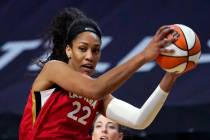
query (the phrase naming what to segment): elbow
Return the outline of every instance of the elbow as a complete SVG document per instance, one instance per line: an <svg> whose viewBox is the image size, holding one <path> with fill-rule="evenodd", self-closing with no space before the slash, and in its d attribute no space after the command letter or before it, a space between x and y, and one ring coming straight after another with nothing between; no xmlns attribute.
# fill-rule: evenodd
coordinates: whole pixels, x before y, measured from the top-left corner
<svg viewBox="0 0 210 140"><path fill-rule="evenodd" d="M147 128L151 123L141 123L136 125L135 124L134 129L140 130L143 130Z"/></svg>
<svg viewBox="0 0 210 140"><path fill-rule="evenodd" d="M147 129L146 128L150 125L140 125L142 126L137 126L136 129L141 130Z"/></svg>
<svg viewBox="0 0 210 140"><path fill-rule="evenodd" d="M121 123L121 124L133 129L139 130L143 130L147 128L150 124L151 123L145 122L140 121L142 122L130 121L126 123Z"/></svg>

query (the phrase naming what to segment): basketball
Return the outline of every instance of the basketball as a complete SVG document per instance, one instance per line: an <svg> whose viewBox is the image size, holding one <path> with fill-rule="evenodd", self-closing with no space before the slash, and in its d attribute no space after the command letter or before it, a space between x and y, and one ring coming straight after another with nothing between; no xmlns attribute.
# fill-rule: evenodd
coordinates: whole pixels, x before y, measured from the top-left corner
<svg viewBox="0 0 210 140"><path fill-rule="evenodd" d="M201 53L201 47L199 39L195 32L190 28L184 25L180 24L173 24L175 25L170 25L179 35L178 39L174 42L171 44L164 46L164 48L168 49L172 49L175 51L172 53L162 53L157 57L156 61L159 66L163 69L168 72L172 72L183 73L188 71L191 70L197 66ZM172 37L173 34L172 33L167 36L168 38L171 37Z"/></svg>

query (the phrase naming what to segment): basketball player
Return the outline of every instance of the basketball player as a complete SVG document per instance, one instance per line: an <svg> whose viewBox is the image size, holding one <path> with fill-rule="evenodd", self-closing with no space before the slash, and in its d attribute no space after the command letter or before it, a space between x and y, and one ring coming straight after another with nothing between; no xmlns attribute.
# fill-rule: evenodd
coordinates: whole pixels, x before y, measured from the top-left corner
<svg viewBox="0 0 210 140"><path fill-rule="evenodd" d="M123 133L121 128L122 126L115 122L107 118L102 115L98 115L94 123L92 135L92 140L121 140L123 139Z"/></svg>
<svg viewBox="0 0 210 140"><path fill-rule="evenodd" d="M149 98L141 108L137 108L110 95L117 89L139 69L144 64L155 59L161 52L171 52L170 50L166 50L161 47L176 40L176 38L166 39L166 36L174 30L166 26L164 26L157 30L157 31L153 38L143 51L139 53L125 63L110 70L97 78L92 78L93 75L101 54L100 50L101 42L101 32L97 24L91 19L85 16L80 10L73 8L65 8L55 17L50 28L49 37L52 41L53 47L51 54L44 64L42 69L35 80L30 91L27 103L25 107L20 126L19 133L19 140L35 140L42 139L46 140L50 139L57 140L80 140L92 139L88 134L88 131L91 127L97 112L104 114L107 117L123 125L137 129L144 129L151 123L161 108L166 99L171 88L177 78L175 74L166 73L160 83Z"/></svg>

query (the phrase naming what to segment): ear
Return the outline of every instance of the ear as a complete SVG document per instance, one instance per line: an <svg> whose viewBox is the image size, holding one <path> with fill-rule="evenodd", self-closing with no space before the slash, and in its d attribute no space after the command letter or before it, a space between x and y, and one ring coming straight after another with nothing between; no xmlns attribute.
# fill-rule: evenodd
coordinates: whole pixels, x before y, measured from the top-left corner
<svg viewBox="0 0 210 140"><path fill-rule="evenodd" d="M72 49L69 44L68 46L67 44L65 51L68 58L70 59L72 55L71 56L72 53Z"/></svg>

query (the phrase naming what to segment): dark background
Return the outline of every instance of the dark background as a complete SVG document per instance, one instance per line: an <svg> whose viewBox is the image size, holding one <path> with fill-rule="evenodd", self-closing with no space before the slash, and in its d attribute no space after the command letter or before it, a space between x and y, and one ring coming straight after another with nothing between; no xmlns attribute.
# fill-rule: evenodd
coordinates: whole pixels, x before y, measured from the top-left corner
<svg viewBox="0 0 210 140"><path fill-rule="evenodd" d="M193 71L179 78L170 95L166 103L154 121L147 129L140 131L126 129L126 133L130 136L128 139L140 139L151 140L155 139L186 140L199 140L210 139L210 77L209 73L210 63L210 22L209 18L210 8L210 1L206 0L158 0L154 1L150 0L57 0L36 0L32 1L22 0L1 0L0 3L0 139L17 139L17 135L20 119L30 87L37 72L37 67L30 68L35 59L43 55L46 51L46 46L42 36L47 29L52 17L59 10L65 7L77 7L98 22L103 32L103 40L104 46L101 61L97 70L99 75L117 65L128 55L136 48L140 48L146 44L147 38L151 37L160 26L168 24L173 24L177 23L186 25L190 27L196 32L200 39L202 46L202 53L199 66ZM156 87L164 73L154 62L150 62L145 69L141 69L118 90L113 95L136 106L140 107ZM102 66L108 66L102 70Z"/></svg>

